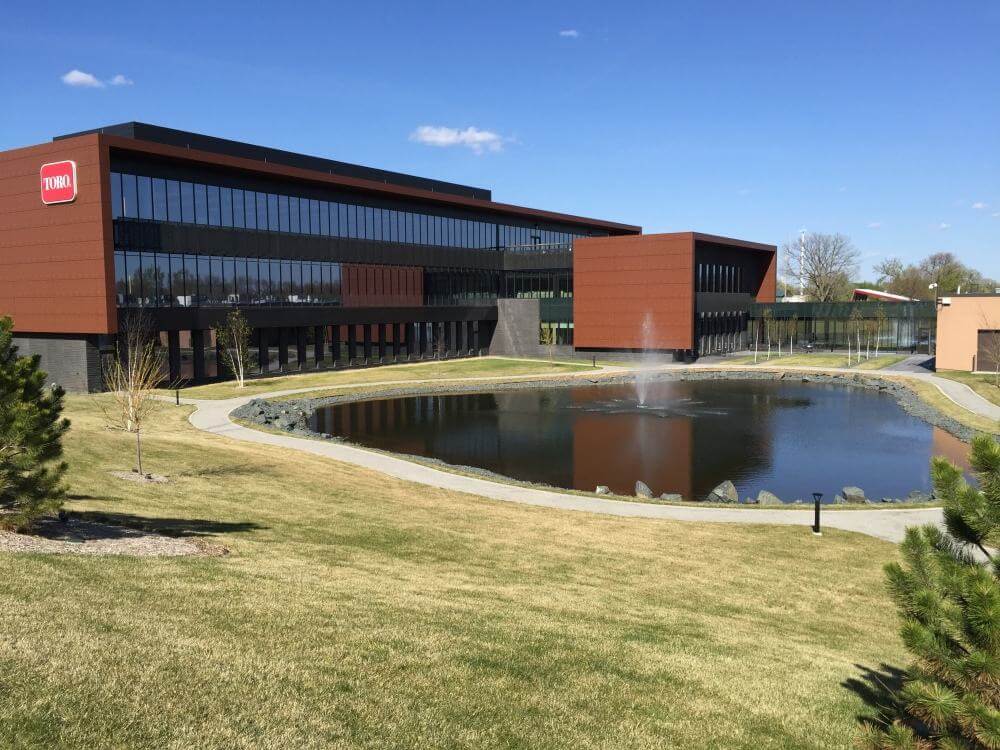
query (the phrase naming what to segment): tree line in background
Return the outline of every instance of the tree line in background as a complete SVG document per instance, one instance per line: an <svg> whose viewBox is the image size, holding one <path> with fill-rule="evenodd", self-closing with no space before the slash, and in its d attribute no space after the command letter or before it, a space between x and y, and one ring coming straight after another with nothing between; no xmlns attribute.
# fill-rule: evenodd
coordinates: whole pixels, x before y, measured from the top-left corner
<svg viewBox="0 0 1000 750"><path fill-rule="evenodd" d="M781 270L787 295L797 295L801 289L807 301L832 302L851 300L854 287L871 288L924 300L961 291L974 292L992 292L1000 286L998 282L963 264L952 252L935 253L917 263L907 264L897 258L890 258L875 266L876 282L857 281L861 254L848 237L841 234L807 233L801 237L785 243L781 248L782 264Z"/></svg>

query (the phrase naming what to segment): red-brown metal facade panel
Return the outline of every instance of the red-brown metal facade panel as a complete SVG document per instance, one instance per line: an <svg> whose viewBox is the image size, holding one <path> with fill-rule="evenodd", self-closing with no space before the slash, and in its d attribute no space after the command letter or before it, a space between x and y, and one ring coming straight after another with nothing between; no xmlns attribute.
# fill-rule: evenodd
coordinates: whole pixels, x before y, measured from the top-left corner
<svg viewBox="0 0 1000 750"><path fill-rule="evenodd" d="M111 334L118 329L113 284L114 278L110 212L107 152L97 134L84 136L0 153L0 315L11 315L17 333ZM69 159L77 163L78 194L74 202L50 205L42 204L39 173L42 164Z"/></svg>
<svg viewBox="0 0 1000 750"><path fill-rule="evenodd" d="M574 241L574 345L579 348L646 349L692 349L694 345L694 235L690 233L581 238Z"/></svg>

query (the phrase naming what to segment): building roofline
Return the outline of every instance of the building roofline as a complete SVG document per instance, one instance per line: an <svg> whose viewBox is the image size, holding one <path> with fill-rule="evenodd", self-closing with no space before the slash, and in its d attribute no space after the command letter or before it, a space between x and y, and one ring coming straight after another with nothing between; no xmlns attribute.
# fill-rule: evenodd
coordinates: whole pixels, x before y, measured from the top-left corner
<svg viewBox="0 0 1000 750"><path fill-rule="evenodd" d="M141 122L131 121L54 137L53 142L87 134L110 135L230 156L234 156L376 181L489 200L493 197L489 189L471 186L361 165L274 148Z"/></svg>
<svg viewBox="0 0 1000 750"><path fill-rule="evenodd" d="M524 207L481 198L337 173L272 161L173 145L100 131L109 131L119 126L108 127L71 136L59 136L56 140L68 140L74 137L97 137L104 146L111 149L191 162L209 164L256 174L299 180L376 195L466 209L529 220L544 221L582 226L615 234L639 234L643 230L640 226ZM125 123L125 127L142 123Z"/></svg>

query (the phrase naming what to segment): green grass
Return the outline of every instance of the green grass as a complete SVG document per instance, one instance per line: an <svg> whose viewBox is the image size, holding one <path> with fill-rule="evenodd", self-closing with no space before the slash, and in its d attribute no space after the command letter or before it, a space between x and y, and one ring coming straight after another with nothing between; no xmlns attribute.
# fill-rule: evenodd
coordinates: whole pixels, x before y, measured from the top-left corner
<svg viewBox="0 0 1000 750"><path fill-rule="evenodd" d="M877 357L873 356L869 359L860 361L860 365L853 356L849 361L845 354L828 353L799 354L778 356L773 351L769 360L764 353L758 353L756 365L784 366L801 366L835 368L849 368L864 370L876 370L885 368L895 364L905 359L905 355L881 354ZM727 364L748 365L755 364L753 355L727 360Z"/></svg>
<svg viewBox="0 0 1000 750"><path fill-rule="evenodd" d="M70 510L208 538L231 549L229 557L150 559L0 554L0 746L24 748L349 748L654 748L825 748L849 746L863 703L841 683L859 677L860 668L906 662L880 567L898 554L892 544L831 529L814 538L806 528L699 524L617 518L508 504L417 486L309 455L197 433L186 421L188 408L164 405L146 439L146 466L174 478L169 485L133 485L111 479L108 471L129 468L131 439L103 429L95 396L69 399Z"/></svg>
<svg viewBox="0 0 1000 750"><path fill-rule="evenodd" d="M995 404L1000 405L1000 387L996 386L997 379L996 375L958 371L939 371L934 374L940 377L947 378L967 385L980 395Z"/></svg>
<svg viewBox="0 0 1000 750"><path fill-rule="evenodd" d="M361 369L329 370L247 380L243 389L237 388L233 380L182 389L182 396L201 399L222 399L245 395L255 395L270 391L327 386L361 385L394 381L407 381L483 377L509 377L525 375L569 373L594 369L588 364L541 360L484 357L449 361L404 364Z"/></svg>

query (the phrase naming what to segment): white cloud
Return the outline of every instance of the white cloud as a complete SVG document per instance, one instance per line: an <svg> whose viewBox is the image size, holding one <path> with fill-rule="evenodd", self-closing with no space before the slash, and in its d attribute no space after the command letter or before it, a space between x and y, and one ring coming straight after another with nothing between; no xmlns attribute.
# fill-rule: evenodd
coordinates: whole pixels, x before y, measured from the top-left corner
<svg viewBox="0 0 1000 750"><path fill-rule="evenodd" d="M996 211L992 213L992 217L996 218L1000 218L1000 211Z"/></svg>
<svg viewBox="0 0 1000 750"><path fill-rule="evenodd" d="M485 151L500 152L506 140L497 133L470 126L462 130L444 126L423 125L417 128L408 138L412 141L436 147L464 146L479 154Z"/></svg>
<svg viewBox="0 0 1000 750"><path fill-rule="evenodd" d="M105 84L93 75L76 69L72 69L61 77L62 82L68 86L88 88L102 88Z"/></svg>
<svg viewBox="0 0 1000 750"><path fill-rule="evenodd" d="M948 223L942 222L938 225L938 230L946 230L950 228L952 226Z"/></svg>
<svg viewBox="0 0 1000 750"><path fill-rule="evenodd" d="M868 222L867 227L870 229L878 229L882 227L882 222L878 221Z"/></svg>
<svg viewBox="0 0 1000 750"><path fill-rule="evenodd" d="M845 186L842 186L838 188L838 192L842 193L846 193L848 190L849 189Z"/></svg>
<svg viewBox="0 0 1000 750"><path fill-rule="evenodd" d="M579 34L578 30L574 29L559 30L559 36L565 38L578 38Z"/></svg>
<svg viewBox="0 0 1000 750"><path fill-rule="evenodd" d="M130 86L134 84L134 81L119 73L112 77L108 82L111 86Z"/></svg>
<svg viewBox="0 0 1000 750"><path fill-rule="evenodd" d="M737 191L738 195L745 196L750 194L751 192L751 188L747 188L743 187L745 188L741 188Z"/></svg>

